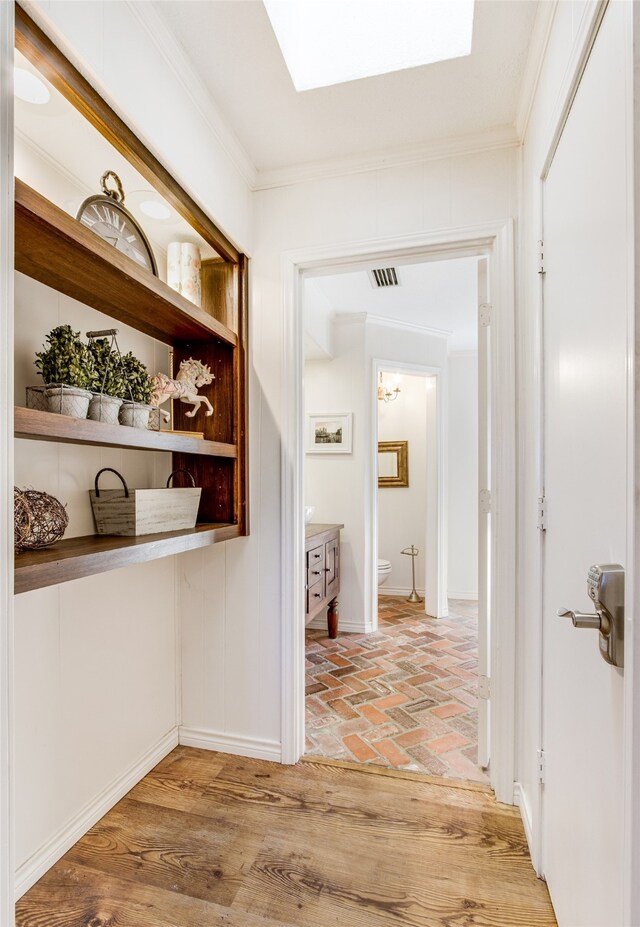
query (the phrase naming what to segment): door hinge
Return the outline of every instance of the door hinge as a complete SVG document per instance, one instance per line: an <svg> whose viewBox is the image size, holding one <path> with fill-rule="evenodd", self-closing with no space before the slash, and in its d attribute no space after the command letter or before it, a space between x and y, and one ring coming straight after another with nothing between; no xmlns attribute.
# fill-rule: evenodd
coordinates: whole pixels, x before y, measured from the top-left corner
<svg viewBox="0 0 640 927"><path fill-rule="evenodd" d="M491 304L484 303L479 305L479 322L480 326L485 327L489 327L491 324L492 308Z"/></svg>
<svg viewBox="0 0 640 927"><path fill-rule="evenodd" d="M539 783L544 784L545 780L546 768L546 759L544 750L540 749L537 751L538 769L538 779Z"/></svg>
<svg viewBox="0 0 640 927"><path fill-rule="evenodd" d="M480 514L487 515L491 513L491 491L486 489L482 489L479 494L479 504Z"/></svg>
<svg viewBox="0 0 640 927"><path fill-rule="evenodd" d="M537 526L540 531L546 531L547 527L546 518L546 500L545 495L538 497L538 517Z"/></svg>
<svg viewBox="0 0 640 927"><path fill-rule="evenodd" d="M538 246L538 254L537 258L538 262L538 274L543 276L546 272L544 262L544 244L543 240L539 240L537 244Z"/></svg>
<svg viewBox="0 0 640 927"><path fill-rule="evenodd" d="M490 678L481 674L478 678L478 697L481 699L490 699Z"/></svg>

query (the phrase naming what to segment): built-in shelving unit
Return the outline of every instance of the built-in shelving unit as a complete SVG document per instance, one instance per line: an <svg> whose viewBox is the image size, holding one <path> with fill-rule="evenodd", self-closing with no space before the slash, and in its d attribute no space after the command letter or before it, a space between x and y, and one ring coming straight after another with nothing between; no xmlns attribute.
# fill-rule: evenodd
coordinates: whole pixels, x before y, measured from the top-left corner
<svg viewBox="0 0 640 927"><path fill-rule="evenodd" d="M18 554L15 566L15 593L19 593L212 544L248 534L247 425L247 261L156 158L21 8L16 6L16 46L81 113L135 167L214 250L219 257L203 263L203 308L197 307L32 188L16 180L15 257L16 270L173 348L175 363L193 356L208 364L215 375L214 383L201 389L215 408L212 417L187 418L179 402L174 408L174 426L183 432L204 431L204 438L163 431L158 432L67 417L20 407L15 407L15 434L17 438L172 453L172 469L188 469L202 490L198 522L193 530L135 537L91 536L66 539L44 550Z"/></svg>

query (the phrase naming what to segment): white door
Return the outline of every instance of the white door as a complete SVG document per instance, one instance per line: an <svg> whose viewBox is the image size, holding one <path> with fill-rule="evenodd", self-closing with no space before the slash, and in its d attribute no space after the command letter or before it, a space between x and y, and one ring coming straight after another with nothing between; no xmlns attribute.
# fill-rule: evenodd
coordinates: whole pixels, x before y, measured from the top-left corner
<svg viewBox="0 0 640 927"><path fill-rule="evenodd" d="M543 793L543 868L560 927L618 927L622 926L623 826L623 670L607 665L598 652L598 631L573 628L571 620L555 614L562 607L592 613L586 592L587 572L591 563L628 563L626 544L627 494L627 330L630 318L628 213L631 191L627 173L626 3L608 5L543 187L545 281L544 285L545 464L544 471L547 528L544 543L543 684L543 743L545 766Z"/></svg>
<svg viewBox="0 0 640 927"><path fill-rule="evenodd" d="M490 598L491 582L490 540L491 522L490 507L487 494L491 491L490 478L491 471L490 450L491 446L490 433L491 428L490 411L490 333L489 282L487 257L478 260L478 493L478 678L478 766L488 768L490 757L490 741L489 680L491 675L490 658L490 623L491 605Z"/></svg>

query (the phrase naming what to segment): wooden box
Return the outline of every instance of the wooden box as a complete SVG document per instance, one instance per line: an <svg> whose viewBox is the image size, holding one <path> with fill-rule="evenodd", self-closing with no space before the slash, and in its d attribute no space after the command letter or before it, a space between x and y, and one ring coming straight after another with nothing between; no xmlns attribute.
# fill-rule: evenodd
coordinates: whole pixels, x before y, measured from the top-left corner
<svg viewBox="0 0 640 927"><path fill-rule="evenodd" d="M130 490L121 475L110 468L105 468L96 475L95 489L90 491L90 496L97 533L101 535L134 536L181 530L193 529L196 523L202 488L171 488ZM98 485L99 477L106 470L113 472L122 480L123 488L115 490L100 489ZM173 473L169 478L168 485L172 478Z"/></svg>

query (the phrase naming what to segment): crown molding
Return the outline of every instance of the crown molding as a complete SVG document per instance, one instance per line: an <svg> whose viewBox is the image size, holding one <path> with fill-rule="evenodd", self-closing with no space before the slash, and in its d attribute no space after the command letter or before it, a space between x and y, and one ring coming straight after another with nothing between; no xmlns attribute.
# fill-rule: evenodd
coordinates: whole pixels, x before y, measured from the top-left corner
<svg viewBox="0 0 640 927"><path fill-rule="evenodd" d="M155 8L153 4L136 0L125 0L127 7L143 28L162 56L165 62L223 148L232 163L250 189L255 190L257 181L257 170L247 152L214 102L213 97L194 68L181 44L175 39L164 18Z"/></svg>
<svg viewBox="0 0 640 927"><path fill-rule="evenodd" d="M518 137L524 142L541 74L545 56L559 0L546 0L546 2L539 2L537 10L524 72L517 106L515 126Z"/></svg>
<svg viewBox="0 0 640 927"><path fill-rule="evenodd" d="M88 196L95 193L95 189L80 180L67 166L63 164L44 149L21 129L14 125L14 136L20 143L40 160L48 166L68 182L72 184L77 188L79 196Z"/></svg>
<svg viewBox="0 0 640 927"><path fill-rule="evenodd" d="M363 154L355 154L342 157L259 171L254 189L260 191L332 177L361 173L399 166L475 153L516 147L520 146L520 137L513 126L503 126L481 132L463 136L435 140L431 142Z"/></svg>
<svg viewBox="0 0 640 927"><path fill-rule="evenodd" d="M424 326L366 312L361 312L357 313L335 313L332 319L332 324L337 325L342 325L358 323L380 325L439 338L448 339L453 333L452 331L444 330L428 326Z"/></svg>

